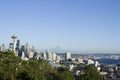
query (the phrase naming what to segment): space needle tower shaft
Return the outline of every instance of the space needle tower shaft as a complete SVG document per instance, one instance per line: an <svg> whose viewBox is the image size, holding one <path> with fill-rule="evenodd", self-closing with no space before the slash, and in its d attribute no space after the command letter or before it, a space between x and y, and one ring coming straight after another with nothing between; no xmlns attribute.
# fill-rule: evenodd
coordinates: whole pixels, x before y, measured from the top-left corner
<svg viewBox="0 0 120 80"><path fill-rule="evenodd" d="M13 50L15 54L15 41L17 37L15 34L11 37L13 40Z"/></svg>

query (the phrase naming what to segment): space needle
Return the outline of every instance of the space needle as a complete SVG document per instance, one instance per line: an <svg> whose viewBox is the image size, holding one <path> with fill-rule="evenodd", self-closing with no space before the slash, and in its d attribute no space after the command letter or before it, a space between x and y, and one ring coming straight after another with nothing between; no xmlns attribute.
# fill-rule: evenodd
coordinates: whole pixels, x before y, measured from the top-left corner
<svg viewBox="0 0 120 80"><path fill-rule="evenodd" d="M13 50L15 54L15 41L17 37L15 34L11 37L13 40Z"/></svg>

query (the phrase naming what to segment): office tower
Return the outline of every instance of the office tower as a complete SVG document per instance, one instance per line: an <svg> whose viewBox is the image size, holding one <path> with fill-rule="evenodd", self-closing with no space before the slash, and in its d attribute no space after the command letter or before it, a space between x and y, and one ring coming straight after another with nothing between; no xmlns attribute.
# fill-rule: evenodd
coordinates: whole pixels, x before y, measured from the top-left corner
<svg viewBox="0 0 120 80"><path fill-rule="evenodd" d="M48 60L52 60L52 52L46 51L47 59Z"/></svg>
<svg viewBox="0 0 120 80"><path fill-rule="evenodd" d="M39 60L40 58L40 54L38 52L34 52L34 59L35 59Z"/></svg>
<svg viewBox="0 0 120 80"><path fill-rule="evenodd" d="M66 60L71 59L71 53L67 52L65 54L65 60L68 61Z"/></svg>
<svg viewBox="0 0 120 80"><path fill-rule="evenodd" d="M22 56L21 57L22 59L25 58L25 54L26 53L22 52Z"/></svg>
<svg viewBox="0 0 120 80"><path fill-rule="evenodd" d="M35 52L35 49L33 45L32 48L32 52Z"/></svg>
<svg viewBox="0 0 120 80"><path fill-rule="evenodd" d="M15 53L15 41L17 37L18 36L14 35L11 37L13 40L13 49L12 49Z"/></svg>
<svg viewBox="0 0 120 80"><path fill-rule="evenodd" d="M47 56L45 52L43 52L42 56L46 61L47 57Z"/></svg>
<svg viewBox="0 0 120 80"><path fill-rule="evenodd" d="M29 52L29 58L33 58L34 53L33 52Z"/></svg>
<svg viewBox="0 0 120 80"><path fill-rule="evenodd" d="M26 43L26 53L28 54L30 51L29 43Z"/></svg>
<svg viewBox="0 0 120 80"><path fill-rule="evenodd" d="M24 53L26 52L25 45L22 45L21 48L21 52L25 52Z"/></svg>
<svg viewBox="0 0 120 80"><path fill-rule="evenodd" d="M15 55L17 56L21 56L20 45L20 40L17 40L16 47Z"/></svg>
<svg viewBox="0 0 120 80"><path fill-rule="evenodd" d="M57 53L52 53L52 60L56 60L57 55L55 54Z"/></svg>
<svg viewBox="0 0 120 80"><path fill-rule="evenodd" d="M9 46L9 50L13 50L13 43L10 43Z"/></svg>
<svg viewBox="0 0 120 80"><path fill-rule="evenodd" d="M20 40L17 40L16 47L18 49L20 49Z"/></svg>
<svg viewBox="0 0 120 80"><path fill-rule="evenodd" d="M58 54L56 57L57 62L58 61L62 60L61 59L61 58Z"/></svg>
<svg viewBox="0 0 120 80"><path fill-rule="evenodd" d="M1 51L3 51L4 53L5 49L5 45L3 43L1 46Z"/></svg>

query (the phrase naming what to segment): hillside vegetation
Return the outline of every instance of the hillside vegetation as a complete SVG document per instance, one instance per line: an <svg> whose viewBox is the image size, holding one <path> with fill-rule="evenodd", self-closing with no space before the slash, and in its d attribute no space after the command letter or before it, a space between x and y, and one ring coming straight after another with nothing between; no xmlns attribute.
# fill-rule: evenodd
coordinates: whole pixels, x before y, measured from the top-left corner
<svg viewBox="0 0 120 80"><path fill-rule="evenodd" d="M67 69L61 68L56 69L54 68L50 65L49 64L47 61L43 60L32 60L24 61L20 59L21 58L15 56L13 52L0 52L0 80L75 80L73 76Z"/></svg>

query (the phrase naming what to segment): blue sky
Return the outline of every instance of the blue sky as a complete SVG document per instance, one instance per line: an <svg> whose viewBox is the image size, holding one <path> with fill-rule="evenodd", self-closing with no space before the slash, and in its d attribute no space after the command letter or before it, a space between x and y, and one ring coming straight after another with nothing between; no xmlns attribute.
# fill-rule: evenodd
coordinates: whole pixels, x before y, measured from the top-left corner
<svg viewBox="0 0 120 80"><path fill-rule="evenodd" d="M73 51L88 52L112 52L119 53L120 51L120 0L1 0L0 3L0 35L1 33L0 40L0 44L5 43L7 47L9 43L12 42L11 38L11 35L16 34L21 41L22 44L28 42L32 45L39 49L53 49L51 50L58 49Z"/></svg>

